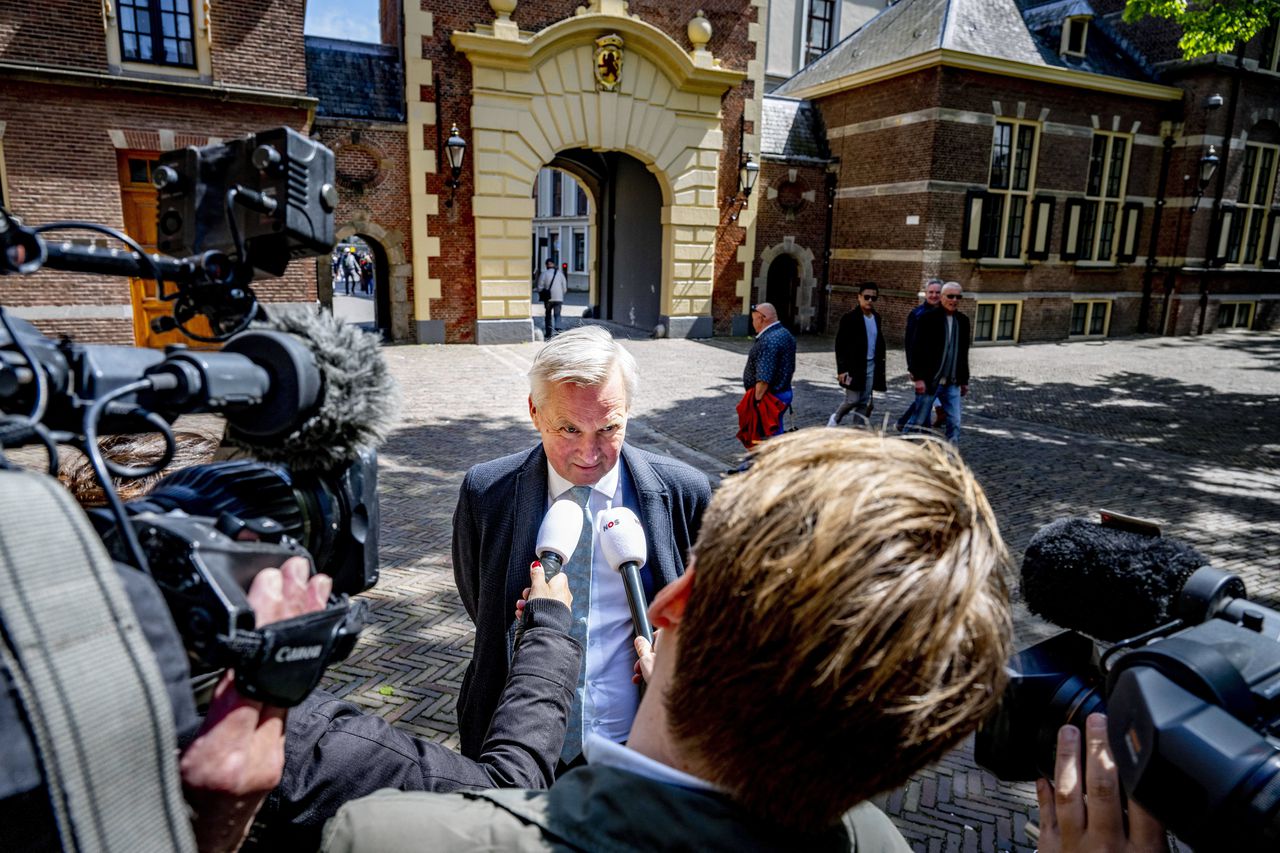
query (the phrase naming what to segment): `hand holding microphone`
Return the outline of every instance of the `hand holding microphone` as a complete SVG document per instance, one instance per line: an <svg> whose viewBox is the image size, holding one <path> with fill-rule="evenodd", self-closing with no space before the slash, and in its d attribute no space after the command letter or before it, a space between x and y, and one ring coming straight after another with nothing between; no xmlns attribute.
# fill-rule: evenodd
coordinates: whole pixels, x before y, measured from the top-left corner
<svg viewBox="0 0 1280 853"><path fill-rule="evenodd" d="M584 510L573 499L561 498L554 502L544 518L537 535L535 552L549 579L559 574L564 564L568 562L578 544L584 523Z"/></svg>
<svg viewBox="0 0 1280 853"><path fill-rule="evenodd" d="M576 549L585 522L583 508L572 499L562 498L555 501L544 517L538 532L535 548L537 559L530 566L531 584L516 603L515 619L520 625L514 642L518 645L523 636L523 610L528 599L542 597L555 598L571 608L572 597L568 588L568 580L561 570Z"/></svg>
<svg viewBox="0 0 1280 853"><path fill-rule="evenodd" d="M639 575L647 556L647 542L640 519L627 507L616 507L597 514L596 522L602 554L611 567L621 572L636 636L641 637L652 646L653 632L647 617L647 605Z"/></svg>

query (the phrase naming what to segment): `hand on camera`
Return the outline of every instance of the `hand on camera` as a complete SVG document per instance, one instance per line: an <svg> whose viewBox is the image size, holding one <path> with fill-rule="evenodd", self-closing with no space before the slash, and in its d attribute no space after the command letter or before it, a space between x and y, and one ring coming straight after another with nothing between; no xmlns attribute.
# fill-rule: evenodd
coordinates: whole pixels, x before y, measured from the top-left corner
<svg viewBox="0 0 1280 853"><path fill-rule="evenodd" d="M563 571L559 572L548 581L545 574L545 569L539 561L534 561L530 567L531 586L525 589L522 594L522 598L516 602L516 620L522 619L525 605L528 600L539 598L547 598L559 601L567 607L572 608L572 595L569 589L567 576Z"/></svg>
<svg viewBox="0 0 1280 853"><path fill-rule="evenodd" d="M234 686L234 672L228 671L216 687L210 708L200 732L181 757L180 768L188 803L192 806L198 845L203 852L237 850L266 795L279 783L284 761L285 709L243 697ZM332 590L332 578L322 574L311 576L307 560L295 557L285 562L281 569L265 569L256 576L247 595L260 626L323 609Z"/></svg>
<svg viewBox="0 0 1280 853"><path fill-rule="evenodd" d="M1041 820L1039 850L1046 853L1163 853L1169 849L1163 826L1134 801L1129 800L1127 828L1122 808L1121 791L1114 758L1108 744L1106 715L1092 713L1087 720L1084 741L1084 780L1082 785L1080 732L1072 725L1059 729L1054 782L1038 779L1036 785Z"/></svg>

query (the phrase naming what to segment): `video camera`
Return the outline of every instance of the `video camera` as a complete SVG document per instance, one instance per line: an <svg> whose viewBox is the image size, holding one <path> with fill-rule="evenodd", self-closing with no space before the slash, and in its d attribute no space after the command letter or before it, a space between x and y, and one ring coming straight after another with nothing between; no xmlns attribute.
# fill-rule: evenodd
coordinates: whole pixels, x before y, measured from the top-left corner
<svg viewBox="0 0 1280 853"><path fill-rule="evenodd" d="M174 302L174 316L161 329L176 326L192 337L186 322L204 315L224 347L215 353L172 346L165 351L53 341L0 308L0 449L38 443L48 448L50 474L57 474L57 444L72 444L87 455L109 505L91 516L112 558L150 573L166 599L197 673L233 666L241 692L278 706L295 706L315 687L328 665L348 655L364 623L364 604L347 599L377 581L376 457L370 446L381 425L335 423L346 401L335 396L331 358L341 358L357 335L311 319L248 330L251 321L279 324L259 306L249 283L257 274L281 275L291 259L328 252L333 245L334 163L331 151L288 128L226 143L166 153L157 168L159 248L177 259L147 254L127 236L93 223L66 222L28 228L0 209L0 273L31 273L43 267L156 279L159 298ZM111 481L152 475L168 465L176 449L170 425L181 414L215 412L227 418L232 439L273 461L234 460L182 469L143 499L122 503ZM296 555L311 557L314 568L334 576L334 594L325 610L258 629L245 593L256 573ZM166 444L160 458L141 466L122 466L103 456L96 439L106 433L159 433ZM44 232L82 228L114 236L131 249L127 252L74 243L48 244ZM373 382L368 394L385 390L386 382ZM371 359L385 375L375 344ZM327 330L306 338L303 328Z"/></svg>
<svg viewBox="0 0 1280 853"><path fill-rule="evenodd" d="M1109 740L1125 792L1196 849L1244 851L1280 849L1280 612L1246 600L1244 583L1238 577L1201 564L1168 596L1176 602L1165 623L1117 643L1101 654L1091 638L1068 630L1020 652L1008 663L1010 681L996 713L978 730L974 759L1005 782L1053 777L1056 734L1068 722L1082 730L1089 713L1107 713ZM1114 582L1134 564L1133 553L1106 540L1100 546L1114 566L1101 569L1113 577L1093 580L1095 586ZM1059 552L1084 557L1104 534L1095 530L1082 536L1057 529ZM1179 573L1145 574L1148 585L1126 584L1154 605ZM1033 541L1023 567L1024 591L1033 610L1040 612L1028 587L1028 565L1046 527ZM1078 595L1109 606L1099 588ZM1060 570L1060 582L1088 581L1087 570L1080 578ZM1106 624L1095 615L1081 615L1095 626ZM1174 542L1186 554L1194 550Z"/></svg>

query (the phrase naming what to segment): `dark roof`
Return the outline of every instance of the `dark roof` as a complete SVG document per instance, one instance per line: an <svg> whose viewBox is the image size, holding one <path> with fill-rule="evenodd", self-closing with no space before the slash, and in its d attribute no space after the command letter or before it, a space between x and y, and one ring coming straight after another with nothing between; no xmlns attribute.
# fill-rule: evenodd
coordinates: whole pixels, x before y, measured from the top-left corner
<svg viewBox="0 0 1280 853"><path fill-rule="evenodd" d="M766 94L762 101L761 155L792 160L826 161L830 158L820 114L809 102Z"/></svg>
<svg viewBox="0 0 1280 853"><path fill-rule="evenodd" d="M1056 67L1150 82L1154 76L1134 57L1129 56L1094 18L1083 58L1059 55L1062 20L1069 15L1093 14L1086 0L898 0L776 89L774 94L783 95L803 92L811 87L941 49L1001 59L1042 67Z"/></svg>
<svg viewBox="0 0 1280 853"><path fill-rule="evenodd" d="M397 47L311 36L306 36L307 93L319 100L317 116L401 122L405 119L403 68Z"/></svg>

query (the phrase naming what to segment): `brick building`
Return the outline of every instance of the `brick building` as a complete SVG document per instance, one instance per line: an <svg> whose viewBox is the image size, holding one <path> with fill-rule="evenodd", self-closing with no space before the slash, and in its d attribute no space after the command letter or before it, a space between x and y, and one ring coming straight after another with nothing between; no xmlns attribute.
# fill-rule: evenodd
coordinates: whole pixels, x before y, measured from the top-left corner
<svg viewBox="0 0 1280 853"><path fill-rule="evenodd" d="M239 0L235 2L128 0L98 4L63 0L37 5L0 0L0 194L6 207L33 224L69 219L87 220L120 229L149 247L155 240L155 194L149 168L161 151L232 138L281 124L307 132L315 100L307 96L302 29L305 0ZM31 277L6 279L3 305L51 335L69 334L83 340L152 345L185 339L177 332L154 334L148 321L169 308L154 298L154 283L45 271ZM314 266L294 263L284 277L257 282L254 289L264 301L315 302ZM86 240L84 231L67 235Z"/></svg>
<svg viewBox="0 0 1280 853"><path fill-rule="evenodd" d="M888 330L898 335L923 279L935 276L963 283L977 342L1006 343L1156 332L1182 334L1226 327L1269 328L1280 322L1280 234L1276 178L1280 148L1280 56L1274 25L1235 55L1181 60L1176 27L1157 21L1122 23L1123 0L898 0L764 98L762 200L753 301L768 297L794 307L791 320L803 328L828 328L855 303L857 282L878 281ZM1201 166L1212 145L1220 164L1201 192Z"/></svg>
<svg viewBox="0 0 1280 853"><path fill-rule="evenodd" d="M412 265L413 251L408 178L409 160L405 107L404 66L393 34L391 44L378 45L306 36L307 92L319 101L312 136L334 151L340 202L335 212L335 236L340 240L357 235L373 251L375 266L375 323L387 339L412 340ZM318 258L317 277L320 300L329 304L333 289L329 257Z"/></svg>
<svg viewBox="0 0 1280 853"><path fill-rule="evenodd" d="M534 250L534 183L541 168L550 167L572 175L587 191L590 220L584 228L590 305L602 317L645 329L661 325L674 336L726 333L746 313L752 275L754 204L741 209L738 172L747 152L759 152L756 134L763 67L762 0L660 2L596 0L580 8L577 0L499 0L437 4L428 12L418 0L382 0L380 19L383 44L402 49L405 111L407 225L386 224L376 206L393 204L394 165L385 184L366 192L364 202L381 225L404 236L406 279L403 311L392 292L392 336L427 342L525 342L533 337L530 284ZM443 149L454 127L468 148L455 186ZM321 139L335 138L328 107L321 106ZM395 317L412 317L407 335Z"/></svg>

